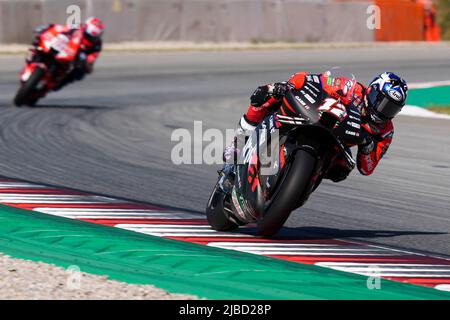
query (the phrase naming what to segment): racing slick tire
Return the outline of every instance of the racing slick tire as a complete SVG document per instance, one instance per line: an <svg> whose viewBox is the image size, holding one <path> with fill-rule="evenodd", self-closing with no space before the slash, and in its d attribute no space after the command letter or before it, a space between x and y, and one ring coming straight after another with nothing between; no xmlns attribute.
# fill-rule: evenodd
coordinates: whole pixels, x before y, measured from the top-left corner
<svg viewBox="0 0 450 320"><path fill-rule="evenodd" d="M37 67L33 73L27 81L21 85L14 99L14 104L18 107L23 106L21 105L34 106L40 98L32 97L33 93L37 85L42 79L45 75L46 71L44 69Z"/></svg>
<svg viewBox="0 0 450 320"><path fill-rule="evenodd" d="M265 211L265 215L258 223L258 235L269 237L278 232L284 224L292 211L296 209L299 202L299 197L304 196L306 189L309 185L316 167L316 158L311 154L303 150L299 150L284 172L283 179L274 194Z"/></svg>

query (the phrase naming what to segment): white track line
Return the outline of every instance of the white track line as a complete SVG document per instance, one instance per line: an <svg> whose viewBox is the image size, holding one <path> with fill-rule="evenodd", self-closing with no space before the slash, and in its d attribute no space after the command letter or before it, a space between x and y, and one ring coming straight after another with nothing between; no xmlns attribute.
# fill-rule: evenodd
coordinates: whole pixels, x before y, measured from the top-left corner
<svg viewBox="0 0 450 320"><path fill-rule="evenodd" d="M378 267L380 268L397 266L400 267L413 267L417 268L424 267L424 268L431 267L435 267L450 268L450 265L445 265L423 264L416 264L410 263L412 264L404 263L382 263L384 262L376 263L362 263L342 262L320 262L316 264L332 267L336 266L357 267Z"/></svg>
<svg viewBox="0 0 450 320"><path fill-rule="evenodd" d="M270 249L283 251L284 250L316 250L318 251L335 250L362 251L368 252L370 251L374 252L378 252L381 254L388 253L392 252L386 250L372 247L368 246L350 245L322 244L303 244L293 243L289 244L269 243L249 243L241 242L236 245L232 242L215 242L208 245L212 246L230 249L244 250L261 251Z"/></svg>
<svg viewBox="0 0 450 320"><path fill-rule="evenodd" d="M313 247L291 248L266 248L260 249L262 248L242 247L235 248L231 247L224 247L220 246L210 245L210 246L223 248L224 249L233 249L241 251L253 252L258 253L263 253L268 251L291 252L324 252L324 254L330 252L351 252L355 253L362 252L366 252L382 254L385 252L373 249L363 249L357 248L359 249L349 248L321 248Z"/></svg>
<svg viewBox="0 0 450 320"><path fill-rule="evenodd" d="M289 252L290 251L279 251L275 249L269 250L259 252L243 250L235 250L238 251L260 255L265 255L270 256L274 255L289 256L380 256L379 253L359 251L330 251L326 252L322 251L312 251L306 250L302 251L298 250ZM395 256L392 254L386 254L385 256ZM232 250L231 248L227 250Z"/></svg>
<svg viewBox="0 0 450 320"><path fill-rule="evenodd" d="M1 193L1 189L28 189L26 188L33 189L49 189L51 188L42 185L38 185L26 183L16 182L1 182L0 185L0 191Z"/></svg>
<svg viewBox="0 0 450 320"><path fill-rule="evenodd" d="M34 204L38 203L39 204L69 204L67 205L74 204L103 204L106 202L100 201L79 200L35 200L29 199L31 200L0 200L0 202L1 202L5 204Z"/></svg>
<svg viewBox="0 0 450 320"><path fill-rule="evenodd" d="M356 256L393 256L397 254L377 249L349 246L340 246L326 247L308 246L286 247L262 247L240 246L234 247L231 245L222 245L216 242L208 243L208 246L216 247L224 249L240 251L260 255L300 255L298 256L307 255L320 255L341 256L345 255Z"/></svg>
<svg viewBox="0 0 450 320"><path fill-rule="evenodd" d="M90 196L68 195L44 195L38 194L34 195L22 194L0 194L0 202L7 203L24 203L22 204L31 203L45 204L54 203L66 203L69 205L75 203L86 203L90 204L99 203L103 204L106 203L118 203L121 201L101 196Z"/></svg>
<svg viewBox="0 0 450 320"><path fill-rule="evenodd" d="M256 252L263 252L268 250L289 251L324 251L322 252L331 251L346 251L353 252L351 251L358 252L377 252L381 254L385 252L381 250L376 249L347 246L323 247L305 246L307 247L266 247L266 248L246 246L235 247L231 246L222 246L215 243L211 243L210 246L223 248L226 249L231 249Z"/></svg>
<svg viewBox="0 0 450 320"><path fill-rule="evenodd" d="M358 273L359 272L363 272L376 270L382 273L387 272L402 272L406 273L415 272L429 272L434 273L436 272L449 273L450 276L450 265L443 265L421 264L397 264L393 263L385 264L382 263L378 264L369 264L347 263L345 262L339 263L318 262L316 265L345 271Z"/></svg>
<svg viewBox="0 0 450 320"><path fill-rule="evenodd" d="M1 182L0 187L0 202L13 203L37 203L43 205L33 209L34 211L76 219L149 219L153 218L164 219L186 219L186 213L147 209L120 209L98 208L50 208L45 206L46 203L60 203L69 205L77 203L90 204L98 204L124 202L116 199L102 196L90 195L53 194L1 193L1 188L17 188L44 189L50 187L18 182ZM387 249L364 245L352 245L301 243L270 243L248 242L211 242L208 246L262 255L325 256L379 256L383 257L399 255L401 253ZM320 262L315 265L366 276L395 277L412 277L425 278L450 277L450 265L378 263ZM145 224L118 224L114 227L161 237L253 237L247 234L227 233L216 232L207 225ZM439 290L450 291L450 285L442 284L434 287ZM188 214L191 219L200 218L200 216ZM424 109L420 108L419 113L423 113Z"/></svg>
<svg viewBox="0 0 450 320"><path fill-rule="evenodd" d="M409 89L419 89L436 87L443 86L450 86L450 80L445 80L443 81L438 81L422 83L412 83L408 85Z"/></svg>
<svg viewBox="0 0 450 320"><path fill-rule="evenodd" d="M84 195L62 194L39 194L17 193L0 193L0 199L25 199L23 200L32 199L40 199L38 198L47 199L52 199L56 200L63 199L92 199L102 201L114 202L119 201L116 199L102 196L88 195Z"/></svg>
<svg viewBox="0 0 450 320"><path fill-rule="evenodd" d="M372 266L374 267L359 267L361 268L355 267L333 267L331 268L336 269L345 270L351 272L365 272L369 271L378 270L382 273L387 272L403 272L407 273L412 272L433 272L431 273L440 272L445 273L449 275L450 275L450 269L433 268L431 265L429 269L423 268L419 268L397 267L385 268L381 268L377 266Z"/></svg>
<svg viewBox="0 0 450 320"><path fill-rule="evenodd" d="M160 224L156 225L140 224L117 224L116 227L132 231L164 237L165 236L190 237L250 237L250 235L233 233L218 232L212 229L207 225L196 225L198 226L190 225L174 225Z"/></svg>
<svg viewBox="0 0 450 320"><path fill-rule="evenodd" d="M214 246L229 247L227 246L234 247L246 247L251 246L257 248L274 247L272 248L281 247L301 247L305 246L316 247L343 247L342 245L330 244L326 244L304 243L273 243L267 242L263 243L255 242L214 242Z"/></svg>
<svg viewBox="0 0 450 320"><path fill-rule="evenodd" d="M200 216L185 214L181 212L161 211L156 210L134 209L105 209L63 208L34 208L33 211L76 219L121 219L132 218L143 219L147 218L174 219L198 219Z"/></svg>
<svg viewBox="0 0 450 320"><path fill-rule="evenodd" d="M436 289L444 291L450 291L450 284L439 284L441 285L436 285L435 288Z"/></svg>
<svg viewBox="0 0 450 320"><path fill-rule="evenodd" d="M37 208L40 212L49 213L53 212L73 214L84 213L103 214L107 213L112 215L118 213L116 214L127 213L148 213L161 212L170 213L171 211L160 210L154 209L132 209L100 208L60 208L42 207Z"/></svg>
<svg viewBox="0 0 450 320"><path fill-rule="evenodd" d="M157 232L150 230L140 230L138 231L131 228L122 228L127 230L132 231L138 232L150 235L161 237L188 237L192 238L199 237L212 237L210 238L217 237L240 237L238 238L247 237L251 237L248 235L237 234L215 233L210 234L206 233L200 233L194 232L190 233L184 232L172 232L166 231L168 232L161 231ZM121 228L122 227L116 225L115 227Z"/></svg>
<svg viewBox="0 0 450 320"><path fill-rule="evenodd" d="M411 273L381 273L372 271L368 272L358 272L340 269L335 268L331 268L340 271L357 274L365 276L375 277L373 276L382 277L389 277L408 278L448 278L450 274L433 274Z"/></svg>
<svg viewBox="0 0 450 320"><path fill-rule="evenodd" d="M88 215L84 214L71 214L51 213L45 213L48 214L58 216L75 219L108 219L112 220L125 219L172 219L170 218L176 219L180 219L180 218L170 216L166 214L158 213L154 213L145 215L139 214L131 214L133 213L127 214L108 215L98 214L99 215L91 214Z"/></svg>
<svg viewBox="0 0 450 320"><path fill-rule="evenodd" d="M335 263L320 262L315 264L315 265L341 271L358 274L366 276L395 277L408 277L412 278L419 277L423 278L432 277L450 277L450 266L446 265L426 265L390 264L386 266L379 264Z"/></svg>
<svg viewBox="0 0 450 320"><path fill-rule="evenodd" d="M151 228L160 229L162 228L167 229L179 230L192 231L201 231L218 232L214 230L208 225L188 225L166 224L156 224L152 225L146 224L120 224L121 227L132 227L136 229L141 229L139 228L147 229Z"/></svg>

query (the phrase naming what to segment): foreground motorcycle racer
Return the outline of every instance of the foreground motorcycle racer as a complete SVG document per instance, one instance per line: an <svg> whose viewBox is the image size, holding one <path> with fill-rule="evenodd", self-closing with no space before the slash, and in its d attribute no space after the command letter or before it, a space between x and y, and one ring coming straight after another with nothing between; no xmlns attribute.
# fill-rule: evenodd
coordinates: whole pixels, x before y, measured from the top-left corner
<svg viewBox="0 0 450 320"><path fill-rule="evenodd" d="M54 34L52 35L64 34L70 36L78 30L81 30L83 36L81 40L80 49L73 70L54 90L56 91L68 84L77 80L82 80L86 74L92 73L95 61L97 60L102 49L102 37L104 30L103 22L98 18L94 17L90 17L79 28L75 28L69 25L64 25L52 24L45 26L41 26L35 29L36 39L33 45L39 42L39 36L47 32Z"/></svg>
<svg viewBox="0 0 450 320"><path fill-rule="evenodd" d="M406 101L408 87L404 80L392 72L385 72L376 77L367 88L358 82L354 93L353 101L345 101L346 78L331 78L328 73L320 74L309 74L303 71L296 74L287 82L274 83L258 87L251 97L251 103L246 114L243 115L239 122L234 143L225 149L224 160L230 164L240 151L236 144L236 140L241 137L250 135L256 127L269 113L277 111L280 107L283 96L291 89L299 89L303 87L308 91L308 86L303 86L308 82L321 82L323 88L327 93L345 104L352 103L357 104L361 112L361 133L364 138L358 146L357 165L359 172L363 175L371 175L388 149L393 139L394 129L392 119L400 112ZM349 166L345 159L337 159L325 178L337 182L344 180L354 168ZM313 98L315 93L311 90L305 94ZM352 146L347 144L348 152Z"/></svg>

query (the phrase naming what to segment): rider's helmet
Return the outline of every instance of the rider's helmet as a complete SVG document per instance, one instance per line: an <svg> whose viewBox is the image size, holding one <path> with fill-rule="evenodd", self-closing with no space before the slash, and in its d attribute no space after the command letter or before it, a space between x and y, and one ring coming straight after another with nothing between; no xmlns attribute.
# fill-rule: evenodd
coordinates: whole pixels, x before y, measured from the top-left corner
<svg viewBox="0 0 450 320"><path fill-rule="evenodd" d="M402 109L406 101L408 88L406 82L402 78L391 72L386 72L379 75L372 81L367 89L365 97L365 102L367 113L370 118L373 122L380 123L393 119Z"/></svg>
<svg viewBox="0 0 450 320"><path fill-rule="evenodd" d="M103 34L104 30L104 26L102 20L96 17L89 17L85 22L82 27L83 33L84 33L84 37L87 41L91 43L95 43L98 42Z"/></svg>

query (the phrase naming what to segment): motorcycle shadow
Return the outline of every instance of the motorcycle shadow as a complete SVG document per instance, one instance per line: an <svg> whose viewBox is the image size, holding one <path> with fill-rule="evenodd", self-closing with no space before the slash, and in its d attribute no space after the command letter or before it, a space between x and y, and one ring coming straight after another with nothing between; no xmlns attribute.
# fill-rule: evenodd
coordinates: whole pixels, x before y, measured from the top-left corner
<svg viewBox="0 0 450 320"><path fill-rule="evenodd" d="M342 239L351 239L364 238L368 239L375 238L384 238L415 235L437 235L448 234L445 232L435 232L413 231L376 230L348 230L331 228L317 227L300 227L296 228L290 227L283 227L278 233L269 238L273 240L319 240ZM244 236L254 236L259 238L256 226L252 225L248 225L233 231L234 234L240 234Z"/></svg>
<svg viewBox="0 0 450 320"><path fill-rule="evenodd" d="M115 107L103 105L92 105L70 104L39 104L32 106L25 106L17 107L10 103L9 102L3 103L0 102L0 108L11 108L11 107L19 109L17 110L24 109L47 109L54 110L52 109L69 110L111 110L117 108Z"/></svg>
<svg viewBox="0 0 450 320"><path fill-rule="evenodd" d="M283 228L273 239L305 240L335 239L337 238L341 239L352 238L384 238L413 235L437 235L448 234L445 232L437 232L415 231L378 230L372 230L350 229L350 230L330 228L320 227L300 227L296 228L290 227L283 227Z"/></svg>
<svg viewBox="0 0 450 320"><path fill-rule="evenodd" d="M68 110L72 109L79 110L100 110L113 109L113 107L108 106L92 105L88 105L68 104L40 104L27 108L34 109L59 109Z"/></svg>

